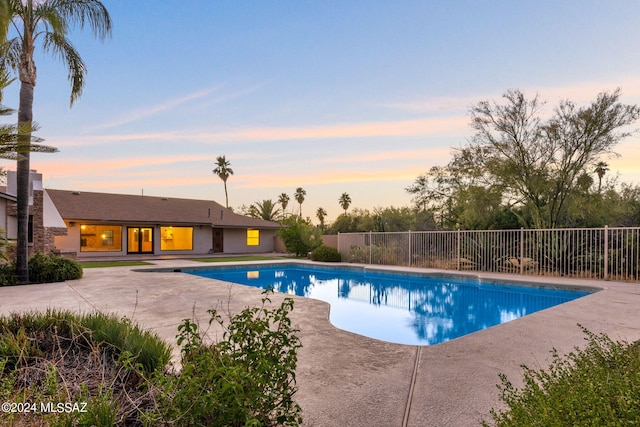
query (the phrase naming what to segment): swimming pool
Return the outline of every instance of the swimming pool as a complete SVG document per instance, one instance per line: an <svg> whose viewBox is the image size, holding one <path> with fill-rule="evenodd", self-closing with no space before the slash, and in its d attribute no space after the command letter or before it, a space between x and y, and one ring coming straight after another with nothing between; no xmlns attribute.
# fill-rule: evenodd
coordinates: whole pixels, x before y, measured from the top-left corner
<svg viewBox="0 0 640 427"><path fill-rule="evenodd" d="M451 275L430 276L422 275L408 275L363 269L317 267L295 264L280 265L259 265L203 269L182 269L185 273L264 289L271 287L278 292L322 300L331 304L330 321L338 328L380 340L401 344L418 345L434 345L456 338L588 295L587 291L524 286L482 281Z"/></svg>

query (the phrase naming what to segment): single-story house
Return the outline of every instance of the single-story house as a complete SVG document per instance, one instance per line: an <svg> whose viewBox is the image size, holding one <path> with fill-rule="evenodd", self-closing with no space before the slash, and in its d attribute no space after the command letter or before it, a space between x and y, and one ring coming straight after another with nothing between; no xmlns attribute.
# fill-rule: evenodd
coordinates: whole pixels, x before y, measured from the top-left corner
<svg viewBox="0 0 640 427"><path fill-rule="evenodd" d="M87 258L93 256L121 256L129 254L154 254L158 255L273 252L275 235L279 227L278 223L236 214L213 201L188 199L46 189L48 194L67 226L67 236L55 236L55 249L64 252L76 252L78 257Z"/></svg>
<svg viewBox="0 0 640 427"><path fill-rule="evenodd" d="M77 191L44 189L41 175L32 170L31 177L30 218L31 250L47 252L53 251L83 259L99 257L121 257L133 254L166 255L203 255L217 253L256 253L273 252L276 232L280 227L278 223L236 214L214 201ZM8 175L7 198L0 197L0 205L14 204L15 174ZM5 220L14 223L10 217L15 215L10 206L5 211ZM8 238L15 238L11 232Z"/></svg>

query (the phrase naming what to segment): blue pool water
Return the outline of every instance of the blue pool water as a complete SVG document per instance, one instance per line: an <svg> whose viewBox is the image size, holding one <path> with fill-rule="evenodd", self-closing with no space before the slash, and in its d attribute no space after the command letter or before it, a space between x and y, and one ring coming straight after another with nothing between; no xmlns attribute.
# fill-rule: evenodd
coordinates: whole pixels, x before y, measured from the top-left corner
<svg viewBox="0 0 640 427"><path fill-rule="evenodd" d="M278 292L318 299L330 303L330 320L336 327L380 340L396 343L415 345L431 345L440 343L496 325L587 295L588 292L481 282L457 277L437 277L415 276L339 268L319 268L295 265L255 266L182 271L200 276L264 289L271 287Z"/></svg>

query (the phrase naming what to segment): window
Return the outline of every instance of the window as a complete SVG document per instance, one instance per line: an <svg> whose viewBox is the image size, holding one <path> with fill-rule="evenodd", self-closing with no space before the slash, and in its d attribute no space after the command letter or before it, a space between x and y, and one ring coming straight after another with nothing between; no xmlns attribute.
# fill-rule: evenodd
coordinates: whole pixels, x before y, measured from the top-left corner
<svg viewBox="0 0 640 427"><path fill-rule="evenodd" d="M80 248L81 252L122 251L122 226L102 225L92 225L84 224L80 226L81 233L80 236Z"/></svg>
<svg viewBox="0 0 640 427"><path fill-rule="evenodd" d="M34 241L34 234L33 219L33 215L29 215L28 218L28 243L33 243Z"/></svg>
<svg viewBox="0 0 640 427"><path fill-rule="evenodd" d="M247 246L259 246L260 242L260 231L256 229L247 229Z"/></svg>
<svg viewBox="0 0 640 427"><path fill-rule="evenodd" d="M113 246L114 242L114 230L110 229L104 230L101 235L102 241L102 245L105 246Z"/></svg>
<svg viewBox="0 0 640 427"><path fill-rule="evenodd" d="M160 228L161 233L161 251L180 250L193 250L193 227L182 227L164 226Z"/></svg>

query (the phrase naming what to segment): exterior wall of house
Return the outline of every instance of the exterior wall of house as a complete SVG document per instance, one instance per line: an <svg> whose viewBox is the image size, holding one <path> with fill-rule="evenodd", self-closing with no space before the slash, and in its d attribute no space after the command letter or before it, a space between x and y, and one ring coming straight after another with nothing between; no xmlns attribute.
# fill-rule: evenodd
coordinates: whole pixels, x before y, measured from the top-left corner
<svg viewBox="0 0 640 427"><path fill-rule="evenodd" d="M5 236L7 239L14 240L17 238L17 206L16 202L3 199L4 203L4 209L6 209L6 218L3 225L5 232Z"/></svg>
<svg viewBox="0 0 640 427"><path fill-rule="evenodd" d="M32 216L33 232L33 242L29 249L31 254L38 252L43 253L52 253L55 249L55 236L61 236L66 234L67 230L64 223L54 223L52 227L48 224L49 220L46 216L48 212L44 209L45 201L45 192L40 189L38 190L34 189L32 198L34 203L30 207L30 211Z"/></svg>
<svg viewBox="0 0 640 427"><path fill-rule="evenodd" d="M126 227L123 227L121 235L121 250L111 251L83 252L81 247L82 231L81 227L82 221L64 220L67 227L67 234L63 235L55 236L55 250L63 254L74 254L78 258L105 257L121 257L126 256Z"/></svg>
<svg viewBox="0 0 640 427"><path fill-rule="evenodd" d="M208 254L212 249L212 227L204 225L193 226L193 251L183 250L172 251L168 250L161 250L161 244L160 227L154 227L154 233L156 236L154 243L154 250L155 254L173 255L190 254Z"/></svg>
<svg viewBox="0 0 640 427"><path fill-rule="evenodd" d="M32 240L29 244L29 255L39 252L48 253L55 251L55 236L66 234L65 224L43 188L42 175L32 170L30 174L29 194L29 214L31 218ZM17 238L17 206L15 202L2 199L0 210L1 227L5 230L5 237L13 240ZM16 178L15 171L9 171L7 187L8 194L16 194Z"/></svg>
<svg viewBox="0 0 640 427"><path fill-rule="evenodd" d="M252 246L247 245L247 229L224 229L224 253L268 253L274 251L275 230L267 229L260 229L259 244L260 245Z"/></svg>
<svg viewBox="0 0 640 427"><path fill-rule="evenodd" d="M122 227L120 239L121 243L121 250L97 251L83 251L81 245L82 233L81 228L82 224L93 225L102 225L96 223L73 220L64 220L67 227L67 234L55 236L55 250L64 254L76 253L78 258L84 259L114 257L124 257L128 255L127 248L127 233L128 227L144 227L153 229L153 255L209 255L212 249L213 230L210 225L193 225L193 250L162 250L161 226L155 225L133 224L116 224ZM275 230L260 230L259 246L247 246L247 229L224 229L224 253L250 253L273 252L274 245Z"/></svg>
<svg viewBox="0 0 640 427"><path fill-rule="evenodd" d="M15 238L16 230L16 218L8 215L8 207L11 203L15 204L16 203L4 198L0 198L0 228L2 228L4 237L8 239L11 238Z"/></svg>

